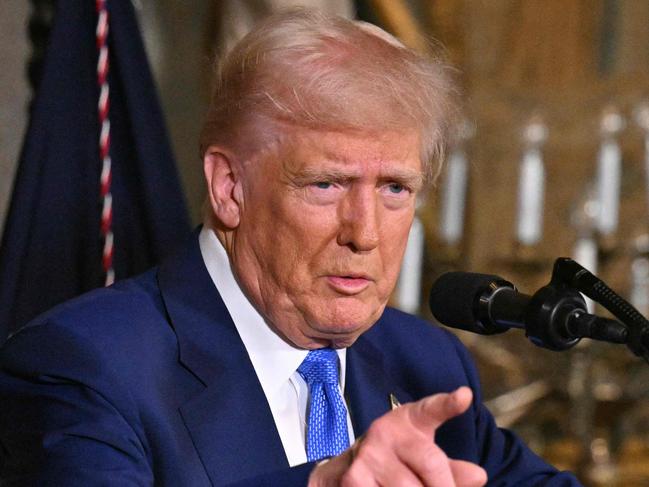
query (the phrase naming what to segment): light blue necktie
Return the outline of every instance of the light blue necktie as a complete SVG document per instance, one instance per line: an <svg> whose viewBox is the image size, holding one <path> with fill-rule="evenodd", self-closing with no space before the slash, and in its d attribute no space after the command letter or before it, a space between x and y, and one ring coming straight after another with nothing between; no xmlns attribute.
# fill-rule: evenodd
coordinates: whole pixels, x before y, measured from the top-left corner
<svg viewBox="0 0 649 487"><path fill-rule="evenodd" d="M338 387L338 357L335 350L327 348L310 351L298 369L299 372L308 385L310 396L307 426L306 444L307 456L308 461L314 461L337 455L349 447L349 439L347 425L347 411Z"/></svg>

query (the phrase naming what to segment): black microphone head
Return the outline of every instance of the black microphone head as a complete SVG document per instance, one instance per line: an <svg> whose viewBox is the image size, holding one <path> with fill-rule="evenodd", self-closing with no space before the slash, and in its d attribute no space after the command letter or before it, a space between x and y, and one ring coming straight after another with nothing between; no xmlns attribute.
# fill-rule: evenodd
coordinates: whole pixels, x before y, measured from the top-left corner
<svg viewBox="0 0 649 487"><path fill-rule="evenodd" d="M447 326L481 334L490 334L504 332L506 328L499 327L483 322L479 309L479 301L484 295L504 286L514 288L512 284L497 276L485 274L462 272L448 272L439 277L433 285L430 295L429 303L432 314L441 323Z"/></svg>

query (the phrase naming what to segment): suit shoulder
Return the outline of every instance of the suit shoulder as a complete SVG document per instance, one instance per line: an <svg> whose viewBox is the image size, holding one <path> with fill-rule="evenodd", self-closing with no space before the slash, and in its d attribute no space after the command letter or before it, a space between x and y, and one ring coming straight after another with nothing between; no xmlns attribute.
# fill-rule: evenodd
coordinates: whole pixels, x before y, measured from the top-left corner
<svg viewBox="0 0 649 487"><path fill-rule="evenodd" d="M428 389L450 390L460 385L471 385L476 391L479 387L477 375L470 353L458 338L452 333L436 324L392 308L386 308L382 317L366 334L376 348L381 350L388 361L392 370L403 374L402 381L413 382L409 377L419 377L421 384L437 384Z"/></svg>
<svg viewBox="0 0 649 487"><path fill-rule="evenodd" d="M118 334L125 329L137 328L150 323L152 318L159 315L164 315L164 308L156 282L156 268L141 275L121 281L110 287L96 289L58 305L34 319L14 335L19 335L28 330L32 332L41 327L54 326L60 328L71 328L75 333L104 336L112 334Z"/></svg>
<svg viewBox="0 0 649 487"><path fill-rule="evenodd" d="M432 340L442 344L457 346L459 340L454 334L435 323L394 308L387 307L382 316L371 331L381 335L388 335L397 340L417 342Z"/></svg>
<svg viewBox="0 0 649 487"><path fill-rule="evenodd" d="M113 368L128 367L134 357L157 350L169 351L175 347L175 335L167 321L163 303L156 285L156 271L154 269L136 277L124 280L108 288L97 289L59 305L35 319L10 337L0 351L0 363L4 368L12 364L18 369L25 367L35 371L40 364L44 367L54 363L69 367L93 364L112 364Z"/></svg>

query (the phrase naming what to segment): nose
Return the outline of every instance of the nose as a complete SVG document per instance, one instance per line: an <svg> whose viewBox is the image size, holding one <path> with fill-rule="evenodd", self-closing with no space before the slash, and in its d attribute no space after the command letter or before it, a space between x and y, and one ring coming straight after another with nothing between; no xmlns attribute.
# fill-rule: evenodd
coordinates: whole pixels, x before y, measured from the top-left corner
<svg viewBox="0 0 649 487"><path fill-rule="evenodd" d="M339 245L348 247L355 252L369 252L378 246L379 240L379 212L377 196L372 188L355 188L350 190L341 203L339 208L340 228L337 241Z"/></svg>

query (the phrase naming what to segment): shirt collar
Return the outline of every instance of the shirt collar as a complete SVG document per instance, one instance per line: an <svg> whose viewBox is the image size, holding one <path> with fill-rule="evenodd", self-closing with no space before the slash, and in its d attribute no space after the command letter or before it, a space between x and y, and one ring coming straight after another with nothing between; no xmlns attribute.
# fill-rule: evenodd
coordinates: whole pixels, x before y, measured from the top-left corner
<svg viewBox="0 0 649 487"><path fill-rule="evenodd" d="M199 243L202 256L210 276L221 296L230 314L247 351L265 394L269 396L277 392L283 385L287 383L307 355L307 350L297 348L289 344L276 334L247 298L239 286L231 268L227 253L212 229L205 225L199 234ZM340 384L344 391L346 356L346 349L339 349L338 353L340 366Z"/></svg>

